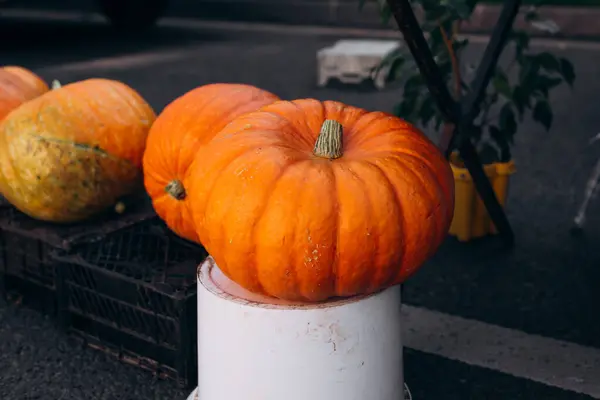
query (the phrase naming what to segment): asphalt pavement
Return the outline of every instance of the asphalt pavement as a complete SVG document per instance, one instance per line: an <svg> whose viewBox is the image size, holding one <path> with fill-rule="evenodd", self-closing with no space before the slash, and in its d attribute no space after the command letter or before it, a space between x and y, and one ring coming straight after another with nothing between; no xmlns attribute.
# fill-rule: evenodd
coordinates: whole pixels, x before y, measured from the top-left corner
<svg viewBox="0 0 600 400"><path fill-rule="evenodd" d="M452 327L465 326L456 334L475 339L469 327L485 327L490 342L502 336L508 347L522 336L549 352L545 375L522 370L516 357L485 353L495 344L489 343L460 354L419 343L414 336L407 335L406 378L416 400L508 400L517 399L572 400L600 398L600 374L584 383L576 370L581 367L577 354L592 354L591 365L583 365L587 373L600 371L600 328L597 308L600 298L600 201L592 202L584 235L575 238L568 233L588 176L600 152L600 147L589 147L588 140L599 131L600 119L595 98L600 91L600 46L594 43L539 41L534 48L552 51L573 60L578 78L574 90L561 86L553 96L554 124L549 134L528 119L520 126L514 153L518 168L509 196L508 215L516 234L516 247L510 251L503 250L493 238L463 245L449 238L432 260L406 284L404 301L416 310L416 322L430 310L449 316ZM245 25L183 24L176 20L166 21L160 29L140 38L123 38L102 25L79 19L53 22L0 17L0 36L6 38L0 46L0 64L21 64L33 69L48 80L57 79L64 83L90 77L104 77L122 80L139 91L158 111L176 97L197 86L213 82L241 82L257 85L287 99L308 97L336 100L373 110L391 111L400 94L396 87L377 92L369 85L316 88L316 51L342 37L360 32L321 30L251 28ZM177 389L172 382L155 380L152 376L74 343L57 329L53 321L18 305L0 303L0 398L5 400L112 399L185 399L187 391ZM465 57L477 63L486 40L480 38ZM549 357L570 346L578 346L559 360ZM440 333L431 340L446 344L451 342ZM555 371L571 374L561 382Z"/></svg>

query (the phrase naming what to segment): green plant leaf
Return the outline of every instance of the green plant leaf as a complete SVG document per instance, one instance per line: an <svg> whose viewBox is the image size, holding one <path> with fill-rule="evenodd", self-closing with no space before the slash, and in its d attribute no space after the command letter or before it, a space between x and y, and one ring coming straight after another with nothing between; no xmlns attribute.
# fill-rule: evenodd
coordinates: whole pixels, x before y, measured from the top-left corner
<svg viewBox="0 0 600 400"><path fill-rule="evenodd" d="M512 98L512 90L510 84L506 75L502 70L497 69L492 81L492 85L497 92L504 97L509 100Z"/></svg>
<svg viewBox="0 0 600 400"><path fill-rule="evenodd" d="M391 81L395 81L400 80L403 75L404 70L405 72L406 60L403 58L396 58L398 59L394 60L390 66L388 76Z"/></svg>
<svg viewBox="0 0 600 400"><path fill-rule="evenodd" d="M500 132L505 136L505 140L509 143L512 143L514 135L516 134L517 128L516 116L510 103L505 103L501 109L499 117L499 126Z"/></svg>
<svg viewBox="0 0 600 400"><path fill-rule="evenodd" d="M468 38L463 38L465 39L457 39L453 42L453 46L455 53L457 53L464 49L468 46L470 42Z"/></svg>
<svg viewBox="0 0 600 400"><path fill-rule="evenodd" d="M393 113L397 116L406 120L412 123L416 123L413 117L417 108L418 102L418 98L414 97L415 98L406 98L401 102L394 107Z"/></svg>
<svg viewBox="0 0 600 400"><path fill-rule="evenodd" d="M549 91L561 84L564 81L560 78L556 77L550 77L543 75L538 75L534 83L534 90L536 94L541 94L543 98L548 99L549 95Z"/></svg>
<svg viewBox="0 0 600 400"><path fill-rule="evenodd" d="M495 159L492 161L508 161L510 158L510 144L507 136L502 133L501 129L495 126L490 126L488 130L491 138L497 146L500 151L500 153L494 148ZM490 153L492 152L488 150ZM487 156L488 158L491 156Z"/></svg>
<svg viewBox="0 0 600 400"><path fill-rule="evenodd" d="M464 20L469 18L472 12L472 10L465 0L448 0L448 3L457 17Z"/></svg>
<svg viewBox="0 0 600 400"><path fill-rule="evenodd" d="M525 87L521 85L516 85L513 91L513 104L514 104L519 116L519 121L522 122L524 116L525 110L531 107L531 100L530 92Z"/></svg>
<svg viewBox="0 0 600 400"><path fill-rule="evenodd" d="M475 143L479 142L481 139L483 131L482 127L478 125L472 125L469 130L469 135L472 141Z"/></svg>
<svg viewBox="0 0 600 400"><path fill-rule="evenodd" d="M572 87L574 83L575 79L575 73L573 64L568 60L565 58L559 58L560 69L560 73L563 78L567 83L568 85Z"/></svg>
<svg viewBox="0 0 600 400"><path fill-rule="evenodd" d="M380 2L380 15L381 21L383 25L387 25L388 24L391 17L392 16L391 11L386 1L382 5Z"/></svg>
<svg viewBox="0 0 600 400"><path fill-rule="evenodd" d="M425 83L421 74L417 73L409 78L405 83L404 88L404 94L403 92L404 98L414 96L421 93Z"/></svg>
<svg viewBox="0 0 600 400"><path fill-rule="evenodd" d="M560 64L559 59L555 57L555 56L548 52L543 52L537 54L533 56L536 63L541 67L549 72L560 72Z"/></svg>
<svg viewBox="0 0 600 400"><path fill-rule="evenodd" d="M549 104L547 100L541 99L537 101L537 102L533 110L532 116L535 121L541 123L545 127L547 131L551 128L553 120L553 113Z"/></svg>
<svg viewBox="0 0 600 400"><path fill-rule="evenodd" d="M495 125L491 125L488 127L488 131L489 133L491 138L495 140L495 138L500 137L501 137L500 129L496 126Z"/></svg>
<svg viewBox="0 0 600 400"><path fill-rule="evenodd" d="M524 18L526 22L531 22L539 19L539 15L538 11L536 7L530 7L526 12Z"/></svg>
<svg viewBox="0 0 600 400"><path fill-rule="evenodd" d="M499 157L498 151L490 142L485 141L479 145L478 151L482 164L486 165L491 164L498 161Z"/></svg>
<svg viewBox="0 0 600 400"><path fill-rule="evenodd" d="M452 82L452 86L451 91L453 94L455 91L455 86L453 72L451 59L446 58L441 60L438 63L438 69L443 79L448 80L446 81Z"/></svg>
<svg viewBox="0 0 600 400"><path fill-rule="evenodd" d="M440 0L428 1L424 0L420 2L423 9L425 13L425 19L428 20L439 21L444 18L448 11L447 6L440 4Z"/></svg>
<svg viewBox="0 0 600 400"><path fill-rule="evenodd" d="M379 73L383 69L389 67L388 76L390 80L395 81L399 79L403 76L404 68L407 64L407 59L404 53L401 49L398 49L385 56L381 62L375 69L374 73Z"/></svg>
<svg viewBox="0 0 600 400"><path fill-rule="evenodd" d="M530 37L525 31L513 31L511 34L511 38L515 43L515 57L517 58L522 56L525 50L529 49Z"/></svg>
<svg viewBox="0 0 600 400"><path fill-rule="evenodd" d="M520 84L525 85L529 85L531 81L536 79L536 77L539 72L540 68L540 64L535 56L528 55L524 55L516 60L520 66L519 75L519 80Z"/></svg>
<svg viewBox="0 0 600 400"><path fill-rule="evenodd" d="M427 126L433 118L436 112L436 106L432 96L426 95L422 102L420 106L419 113L419 120L423 126Z"/></svg>
<svg viewBox="0 0 600 400"><path fill-rule="evenodd" d="M437 111L437 106L436 109L436 113L434 116L434 124L435 130L439 130L441 126L445 121L443 117Z"/></svg>
<svg viewBox="0 0 600 400"><path fill-rule="evenodd" d="M431 49L432 55L439 57L443 55L447 56L447 50L441 31L439 24L436 24L431 30L429 34L428 43Z"/></svg>

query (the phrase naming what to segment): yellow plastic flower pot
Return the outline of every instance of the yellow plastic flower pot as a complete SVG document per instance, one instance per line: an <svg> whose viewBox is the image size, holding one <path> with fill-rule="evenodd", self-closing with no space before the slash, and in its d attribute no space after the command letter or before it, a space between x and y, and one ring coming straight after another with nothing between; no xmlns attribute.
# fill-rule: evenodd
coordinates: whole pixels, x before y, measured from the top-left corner
<svg viewBox="0 0 600 400"><path fill-rule="evenodd" d="M455 181L455 206L454 215L449 234L454 236L460 241L465 242L477 238L497 233L483 202L477 192L470 174L459 159L457 154L452 154L450 159ZM500 204L504 207L507 199L509 178L516 170L513 160L505 163L497 163L484 166L484 170L494 190Z"/></svg>

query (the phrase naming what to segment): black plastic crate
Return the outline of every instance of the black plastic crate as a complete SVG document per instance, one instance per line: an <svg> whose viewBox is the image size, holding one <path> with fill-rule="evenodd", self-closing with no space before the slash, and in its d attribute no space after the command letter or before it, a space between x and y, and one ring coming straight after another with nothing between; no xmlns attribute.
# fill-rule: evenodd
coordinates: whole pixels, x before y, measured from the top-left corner
<svg viewBox="0 0 600 400"><path fill-rule="evenodd" d="M179 238L172 233L158 220L128 228L108 236L101 242L78 246L74 252L57 252L52 256L58 263L58 279L60 288L59 305L59 317L62 324L72 332L85 339L90 346L114 355L123 361L150 370L159 376L175 379L181 387L194 386L197 380L196 270L207 254L202 247Z"/></svg>
<svg viewBox="0 0 600 400"><path fill-rule="evenodd" d="M39 284L34 281L27 280L17 276L0 274L0 287L6 301L12 304L19 304L35 310L44 314L54 316L57 314L57 302L55 290Z"/></svg>
<svg viewBox="0 0 600 400"><path fill-rule="evenodd" d="M99 241L111 233L143 221L157 218L147 196L127 200L128 205L124 214L118 214L111 210L83 223L71 224L53 224L33 219L18 211L4 200L0 198L0 275L13 276L56 291L56 274L54 262L50 255L55 249L69 251L81 244ZM10 285L13 280L5 280L5 290L13 290Z"/></svg>

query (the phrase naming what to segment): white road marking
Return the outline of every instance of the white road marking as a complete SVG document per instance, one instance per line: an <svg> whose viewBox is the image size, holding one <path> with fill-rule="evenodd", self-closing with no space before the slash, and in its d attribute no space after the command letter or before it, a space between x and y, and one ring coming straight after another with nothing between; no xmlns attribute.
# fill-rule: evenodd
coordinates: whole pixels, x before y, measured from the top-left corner
<svg viewBox="0 0 600 400"><path fill-rule="evenodd" d="M220 21L214 21L186 18L167 17L159 21L159 26L178 29L195 30L203 30L208 29L230 31L275 33L282 34L316 36L338 36L368 38L400 38L398 31L394 29L369 29L342 27L314 26L306 25L291 25L264 23L255 23ZM100 15L92 13L9 9L0 11L0 19L26 19L71 22L104 23L105 19ZM600 50L600 42L593 42L547 38L534 38L531 42L531 46L551 48L591 50L596 51ZM485 43L489 40L489 36L483 35L462 35L477 43Z"/></svg>
<svg viewBox="0 0 600 400"><path fill-rule="evenodd" d="M559 388L588 395L600 399L600 349L587 347L572 343L530 334L519 331L412 306L403 305L403 313L405 320L403 343L405 347L505 373Z"/></svg>

